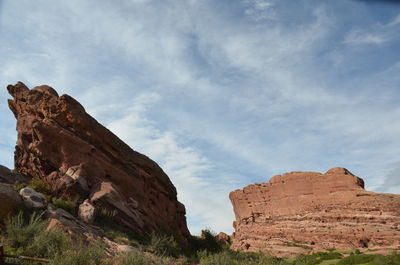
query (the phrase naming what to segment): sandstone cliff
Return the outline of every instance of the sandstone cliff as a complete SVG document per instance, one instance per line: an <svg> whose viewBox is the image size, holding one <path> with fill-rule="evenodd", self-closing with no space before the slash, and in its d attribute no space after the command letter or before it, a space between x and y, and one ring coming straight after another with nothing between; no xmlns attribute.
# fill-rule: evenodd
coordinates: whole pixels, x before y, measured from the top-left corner
<svg viewBox="0 0 400 265"><path fill-rule="evenodd" d="M395 249L400 250L400 195L372 193L364 190L364 181L343 168L333 168L324 174L312 172L294 172L272 177L268 183L260 183L246 186L244 189L231 192L230 197L234 209L236 220L234 224L235 232L233 238L232 248L237 250L252 251L263 251L282 256L288 256L299 253L308 253L314 251L329 249L345 250L359 248L375 250Z"/></svg>
<svg viewBox="0 0 400 265"><path fill-rule="evenodd" d="M82 105L68 95L59 96L55 90L48 86L39 86L30 90L20 82L15 85L9 85L7 88L13 99L9 101L9 106L16 118L18 135L15 153L15 169L19 172L34 178L44 179L50 186L53 193L58 196L77 199L81 203L91 203L96 208L117 212L113 220L138 234L145 234L155 230L174 234L184 245L190 235L186 225L185 208L177 199L177 193L175 188L168 177L156 163L147 157L133 150L110 131L97 122L93 117L86 113Z"/></svg>

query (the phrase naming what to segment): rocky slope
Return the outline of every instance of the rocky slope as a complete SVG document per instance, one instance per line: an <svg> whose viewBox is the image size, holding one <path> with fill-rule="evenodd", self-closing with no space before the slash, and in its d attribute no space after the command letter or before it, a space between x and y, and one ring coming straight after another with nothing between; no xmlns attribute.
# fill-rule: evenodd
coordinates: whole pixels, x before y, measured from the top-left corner
<svg viewBox="0 0 400 265"><path fill-rule="evenodd" d="M343 168L334 168L329 170L324 174L312 172L294 172L272 177L268 183L260 183L246 186L244 189L231 192L230 197L234 209L236 220L234 224L235 232L233 238L232 248L237 250L252 251L263 251L282 256L289 256L296 254L328 249L342 250L359 248L375 250L386 250L393 249L400 250L400 195L372 193L364 190L364 181Z"/></svg>
<svg viewBox="0 0 400 265"><path fill-rule="evenodd" d="M68 95L59 96L55 90L48 86L39 86L30 90L20 82L15 85L9 85L7 88L13 99L9 101L9 106L16 118L18 135L15 153L15 170L30 177L42 179L50 185L52 193L58 197L74 199L81 203L82 212L93 214L97 211L111 211L115 222L124 226L137 234L144 234L154 231L174 234L185 245L190 235L186 225L185 208L177 199L177 193L175 188L168 177L156 163L147 157L133 150L110 131L97 122L93 117L86 113L82 105ZM93 216L81 216L86 221L93 220ZM87 211L87 207L95 207Z"/></svg>

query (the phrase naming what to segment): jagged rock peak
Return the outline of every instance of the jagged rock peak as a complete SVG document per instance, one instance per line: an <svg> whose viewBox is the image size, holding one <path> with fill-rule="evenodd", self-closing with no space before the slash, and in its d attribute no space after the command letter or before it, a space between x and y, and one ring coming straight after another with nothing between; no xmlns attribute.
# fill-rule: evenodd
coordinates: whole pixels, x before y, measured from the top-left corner
<svg viewBox="0 0 400 265"><path fill-rule="evenodd" d="M183 243L187 243L190 234L187 228L185 214L185 208L177 199L177 192L169 178L159 166L151 159L133 150L115 135L89 115L81 104L69 95L59 96L54 88L44 85L30 89L19 81L18 84L6 86L12 98L8 103L17 120L17 130L18 134L15 152L15 169L19 172L34 178L41 178L49 184L53 193L58 196L70 198L78 198L78 204L86 201L101 211L112 211L114 220L138 234L146 234L153 231L164 231L178 236Z"/></svg>

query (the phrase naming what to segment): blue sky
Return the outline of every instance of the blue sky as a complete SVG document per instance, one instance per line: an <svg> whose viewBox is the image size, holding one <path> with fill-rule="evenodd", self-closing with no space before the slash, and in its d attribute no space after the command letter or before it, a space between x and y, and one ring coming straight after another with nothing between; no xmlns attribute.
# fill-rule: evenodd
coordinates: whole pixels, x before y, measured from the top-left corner
<svg viewBox="0 0 400 265"><path fill-rule="evenodd" d="M368 190L400 193L400 8L396 1L308 0L205 0L165 1L141 0L119 1L80 0L58 1L0 0L0 82L4 89L0 90L0 164L12 167L15 138L15 120L7 105L6 85L22 81L30 87L42 84L53 86L61 94L70 94L82 103L88 112L136 150L150 156L165 170L177 187L179 200L186 205L189 228L193 234L207 227L218 231L232 232L233 211L228 198L229 192L251 183L266 182L271 176L292 171L324 171L340 165L364 179Z"/></svg>

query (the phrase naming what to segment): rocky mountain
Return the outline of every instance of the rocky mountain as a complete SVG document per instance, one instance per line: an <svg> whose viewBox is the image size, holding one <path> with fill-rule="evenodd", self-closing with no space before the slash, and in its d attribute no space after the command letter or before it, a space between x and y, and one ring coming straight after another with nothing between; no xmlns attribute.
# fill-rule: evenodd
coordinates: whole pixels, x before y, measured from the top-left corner
<svg viewBox="0 0 400 265"><path fill-rule="evenodd" d="M290 256L296 254L330 249L345 250L358 248L371 251L400 250L400 195L375 193L364 190L364 181L343 168L334 168L329 170L324 174L312 172L294 172L272 177L268 183L260 183L246 186L242 189L231 192L229 196L234 209L236 220L234 224L235 232L232 239L233 241L232 248L236 250L249 251L262 251L281 256Z"/></svg>
<svg viewBox="0 0 400 265"><path fill-rule="evenodd" d="M80 205L79 212L82 220L86 222L92 222L97 211L109 212L115 223L121 225L139 235L156 231L175 235L182 244L186 244L190 234L186 225L185 208L177 199L177 191L167 175L163 171L153 160L133 150L115 135L89 115L81 104L69 95L59 96L55 90L48 86L40 86L30 89L20 82L15 85L9 85L7 89L13 98L8 103L17 120L17 128L18 135L15 150L15 170L23 175L46 182L54 196L76 200ZM11 171L1 175L11 174Z"/></svg>

